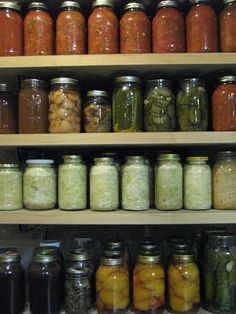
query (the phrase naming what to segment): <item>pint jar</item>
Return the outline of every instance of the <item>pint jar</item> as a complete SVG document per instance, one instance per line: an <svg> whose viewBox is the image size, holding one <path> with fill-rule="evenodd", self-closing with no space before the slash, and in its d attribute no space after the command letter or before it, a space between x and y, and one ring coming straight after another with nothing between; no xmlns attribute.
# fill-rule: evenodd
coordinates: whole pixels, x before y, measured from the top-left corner
<svg viewBox="0 0 236 314"><path fill-rule="evenodd" d="M236 36L235 32L236 26L236 1L234 0L224 0L223 3L224 3L224 7L221 12L219 18L220 33L220 37L221 51L224 52L236 52Z"/></svg>

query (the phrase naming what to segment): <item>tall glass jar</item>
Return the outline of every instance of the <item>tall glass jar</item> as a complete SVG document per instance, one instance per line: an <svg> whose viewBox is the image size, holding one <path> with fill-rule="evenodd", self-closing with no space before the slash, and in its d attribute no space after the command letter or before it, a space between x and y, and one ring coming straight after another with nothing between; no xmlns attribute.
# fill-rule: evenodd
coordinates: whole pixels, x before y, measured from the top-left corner
<svg viewBox="0 0 236 314"><path fill-rule="evenodd" d="M10 85L6 83L0 83L0 134L13 134L18 132L18 125L17 121L18 115L18 107L17 98L16 94L12 90Z"/></svg>
<svg viewBox="0 0 236 314"><path fill-rule="evenodd" d="M182 166L180 162L180 155L176 154L160 154L157 158L157 164L155 170L155 205L157 209L162 210L174 210L181 209L183 205L183 171Z"/></svg>
<svg viewBox="0 0 236 314"><path fill-rule="evenodd" d="M224 7L220 14L219 18L220 28L220 37L221 51L224 52L236 52L236 36L235 32L236 26L236 0L224 0L223 3L224 3Z"/></svg>
<svg viewBox="0 0 236 314"><path fill-rule="evenodd" d="M140 83L141 83L139 78L135 76L123 76L115 78L115 87L113 91L112 107L113 113L113 132L137 132L142 131L143 127L143 104L142 93Z"/></svg>
<svg viewBox="0 0 236 314"><path fill-rule="evenodd" d="M87 204L87 170L86 166L83 161L81 156L77 155L65 155L63 157L64 163L58 167L58 200L59 208L65 210L74 210L85 209Z"/></svg>
<svg viewBox="0 0 236 314"><path fill-rule="evenodd" d="M90 208L93 210L103 211L107 211L116 210L118 207L119 185L118 180L118 171L116 166L114 163L113 158L107 157L100 157L98 158L94 158L94 164L90 170Z"/></svg>
<svg viewBox="0 0 236 314"><path fill-rule="evenodd" d="M144 130L148 132L171 131L175 131L175 97L173 91L172 82L168 80L162 79L151 80L147 81L146 88L144 103Z"/></svg>
<svg viewBox="0 0 236 314"><path fill-rule="evenodd" d="M78 84L78 80L64 77L60 77L51 80L51 90L49 94L49 131L51 133L77 133L81 131L81 98Z"/></svg>
<svg viewBox="0 0 236 314"><path fill-rule="evenodd" d="M177 116L178 126L180 131L206 131L208 128L208 96L205 88L205 84L204 80L196 78L189 79L185 79L181 81L181 85L177 95L177 100L176 104L177 108Z"/></svg>
<svg viewBox="0 0 236 314"><path fill-rule="evenodd" d="M18 114L19 133L23 134L38 133L48 133L48 94L47 85L46 81L37 79L26 79L21 82L21 88L19 94L19 116Z"/></svg>
<svg viewBox="0 0 236 314"><path fill-rule="evenodd" d="M217 153L216 161L213 167L213 208L218 209L236 209L236 192L235 194L236 186L236 151L223 151Z"/></svg>
<svg viewBox="0 0 236 314"><path fill-rule="evenodd" d="M83 270L83 272L88 273L88 275L91 279L94 276L95 268L93 257L91 253L86 251L82 251L81 249L73 249L67 253L67 267L70 268L77 268Z"/></svg>

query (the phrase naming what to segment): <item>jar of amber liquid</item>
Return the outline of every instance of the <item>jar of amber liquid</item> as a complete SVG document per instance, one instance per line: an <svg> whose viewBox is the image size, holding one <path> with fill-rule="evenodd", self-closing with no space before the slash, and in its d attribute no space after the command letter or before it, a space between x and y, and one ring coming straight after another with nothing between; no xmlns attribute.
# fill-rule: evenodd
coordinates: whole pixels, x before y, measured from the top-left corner
<svg viewBox="0 0 236 314"><path fill-rule="evenodd" d="M220 14L219 20L220 24L220 39L221 51L224 52L236 52L236 36L235 32L236 26L236 0L224 0L224 8Z"/></svg>
<svg viewBox="0 0 236 314"><path fill-rule="evenodd" d="M11 86L8 84L4 83L0 83L0 134L12 134L17 133L18 129L18 110L17 97L15 93L11 90Z"/></svg>

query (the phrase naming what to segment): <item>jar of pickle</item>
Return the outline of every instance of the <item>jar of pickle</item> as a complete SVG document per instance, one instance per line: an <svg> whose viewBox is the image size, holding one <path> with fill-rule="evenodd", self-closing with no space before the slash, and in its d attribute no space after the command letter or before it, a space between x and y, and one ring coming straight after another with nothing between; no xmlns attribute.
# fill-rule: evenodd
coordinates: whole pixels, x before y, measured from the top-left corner
<svg viewBox="0 0 236 314"><path fill-rule="evenodd" d="M236 52L236 37L235 33L236 23L236 0L224 0L223 3L224 3L224 7L220 14L219 18L220 30L220 37L221 51L224 52Z"/></svg>
<svg viewBox="0 0 236 314"><path fill-rule="evenodd" d="M186 79L182 80L180 88L177 95L177 100L176 104L177 108L177 116L178 126L180 131L206 131L208 128L208 96L205 88L205 84L204 80L196 78L192 78L190 79Z"/></svg>
<svg viewBox="0 0 236 314"><path fill-rule="evenodd" d="M0 83L0 134L12 134L17 133L18 129L18 124L17 120L18 116L18 108L17 97L15 93L11 90L11 86L9 84L5 83Z"/></svg>
<svg viewBox="0 0 236 314"><path fill-rule="evenodd" d="M81 98L78 84L78 80L64 77L60 77L51 80L51 90L49 94L49 133L77 133L81 131Z"/></svg>
<svg viewBox="0 0 236 314"><path fill-rule="evenodd" d="M144 130L148 132L171 131L175 131L175 98L172 87L172 82L168 80L162 79L151 80L147 81L146 88L144 103Z"/></svg>

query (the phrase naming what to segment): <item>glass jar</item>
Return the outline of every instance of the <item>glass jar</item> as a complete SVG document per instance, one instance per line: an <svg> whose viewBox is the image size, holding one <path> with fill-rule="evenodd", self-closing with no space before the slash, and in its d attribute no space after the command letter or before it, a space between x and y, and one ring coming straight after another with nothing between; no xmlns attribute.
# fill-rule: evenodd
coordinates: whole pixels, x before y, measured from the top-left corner
<svg viewBox="0 0 236 314"><path fill-rule="evenodd" d="M81 131L81 98L78 84L78 80L70 78L60 77L51 80L51 90L49 94L49 106L50 104L49 113L49 133L77 133Z"/></svg>
<svg viewBox="0 0 236 314"><path fill-rule="evenodd" d="M85 132L90 133L97 133L110 132L111 128L111 105L108 98L108 94L106 91L96 90L92 90L87 92L87 96L85 105L84 110L84 126Z"/></svg>
<svg viewBox="0 0 236 314"><path fill-rule="evenodd" d="M146 88L144 103L144 128L146 132L175 131L175 98L172 87L172 82L168 80L162 79L151 80L147 81Z"/></svg>
<svg viewBox="0 0 236 314"><path fill-rule="evenodd" d="M58 167L58 198L59 208L65 210L74 210L85 209L87 204L87 170L86 166L83 161L81 156L77 155L65 155L63 157L64 163Z"/></svg>
<svg viewBox="0 0 236 314"><path fill-rule="evenodd" d="M24 20L24 55L28 56L31 55L53 55L53 21L48 12L47 5L42 2L31 2L28 6L28 12Z"/></svg>
<svg viewBox="0 0 236 314"><path fill-rule="evenodd" d="M21 8L19 4L14 1L0 1L0 27L1 31L0 42L0 56L19 56L23 55L23 21L21 15Z"/></svg>
<svg viewBox="0 0 236 314"><path fill-rule="evenodd" d="M149 190L150 192L149 181L149 172L148 166L145 162L144 156L126 156L126 163L122 167L122 208L128 210L145 210L149 209L150 205Z"/></svg>
<svg viewBox="0 0 236 314"><path fill-rule="evenodd" d="M0 83L0 134L12 134L17 133L18 129L18 125L17 121L18 115L18 105L17 98L16 94L12 91L10 85L5 83Z"/></svg>
<svg viewBox="0 0 236 314"><path fill-rule="evenodd" d="M220 32L220 37L221 51L224 52L236 52L236 37L235 33L236 23L236 0L224 0L224 7L220 14L219 18Z"/></svg>
<svg viewBox="0 0 236 314"><path fill-rule="evenodd" d="M19 169L18 165L16 164L0 164L0 210L13 210L22 209L23 205L22 200L22 173Z"/></svg>
<svg viewBox="0 0 236 314"><path fill-rule="evenodd" d="M143 3L132 2L125 5L124 9L124 13L120 21L120 53L151 53L151 23L146 13L145 12L145 8Z"/></svg>
<svg viewBox="0 0 236 314"><path fill-rule="evenodd" d="M30 159L26 161L27 166L23 178L23 202L26 209L36 210L51 209L55 207L57 199L56 186L56 174L55 170L53 166L54 161L46 159Z"/></svg>
<svg viewBox="0 0 236 314"><path fill-rule="evenodd" d="M209 157L187 157L187 163L184 167L184 208L191 210L201 210L210 209L212 204L212 178L211 169L207 162Z"/></svg>
<svg viewBox="0 0 236 314"><path fill-rule="evenodd" d="M236 131L236 76L225 76L219 78L219 84L215 89L212 95L212 111L213 131Z"/></svg>
<svg viewBox="0 0 236 314"><path fill-rule="evenodd" d="M95 267L93 258L90 252L83 251L80 249L73 249L73 250L68 252L67 255L67 268L72 268L76 269L77 268L83 270L84 273L88 273L88 274L91 279L94 275L95 271Z"/></svg>
<svg viewBox="0 0 236 314"><path fill-rule="evenodd" d="M75 1L63 1L60 6L60 12L56 20L56 55L63 55L86 54L86 21L84 16L81 11L81 7L79 3Z"/></svg>
<svg viewBox="0 0 236 314"><path fill-rule="evenodd" d="M94 0L92 6L92 12L89 17L88 22L88 54L114 54L119 52L119 24L118 19L113 10L113 5L112 1L108 0Z"/></svg>
<svg viewBox="0 0 236 314"><path fill-rule="evenodd" d="M169 1L160 1L157 6L158 9L156 14L153 19L152 24L152 33L153 53L178 53L185 52L185 23L183 15L179 12L177 1L167 0Z"/></svg>
<svg viewBox="0 0 236 314"><path fill-rule="evenodd" d="M236 195L235 190L236 192L236 152L232 151L224 151L219 153L218 151L216 161L213 167L213 208L218 209L236 209Z"/></svg>
<svg viewBox="0 0 236 314"><path fill-rule="evenodd" d="M119 190L118 175L118 171L116 166L114 163L113 158L107 157L100 157L98 158L94 158L94 164L90 170L90 208L93 210L103 211L107 211L116 210L118 207Z"/></svg>
<svg viewBox="0 0 236 314"><path fill-rule="evenodd" d="M48 96L47 85L46 81L41 80L37 79L26 79L21 82L21 88L19 94L19 113L18 117L19 127L19 133L23 134L38 133L48 133Z"/></svg>
<svg viewBox="0 0 236 314"><path fill-rule="evenodd" d="M211 5L210 0L190 0L191 5L192 5L186 17L186 32L187 52L195 53L218 52L218 30L217 17L215 12Z"/></svg>
<svg viewBox="0 0 236 314"><path fill-rule="evenodd" d="M205 88L205 84L204 80L196 78L189 79L185 79L181 81L181 85L177 95L177 100L176 104L177 110L177 119L180 132L181 131L206 131L208 128L208 96Z"/></svg>
<svg viewBox="0 0 236 314"><path fill-rule="evenodd" d="M142 131L143 127L143 103L142 96L141 83L139 78L135 76L123 76L115 78L115 87L113 91L112 107L113 115L113 132L137 132Z"/></svg>
<svg viewBox="0 0 236 314"><path fill-rule="evenodd" d="M160 154L157 158L157 162L155 170L155 205L157 209L162 210L174 210L181 209L183 205L183 171L182 166L180 162L180 154Z"/></svg>

